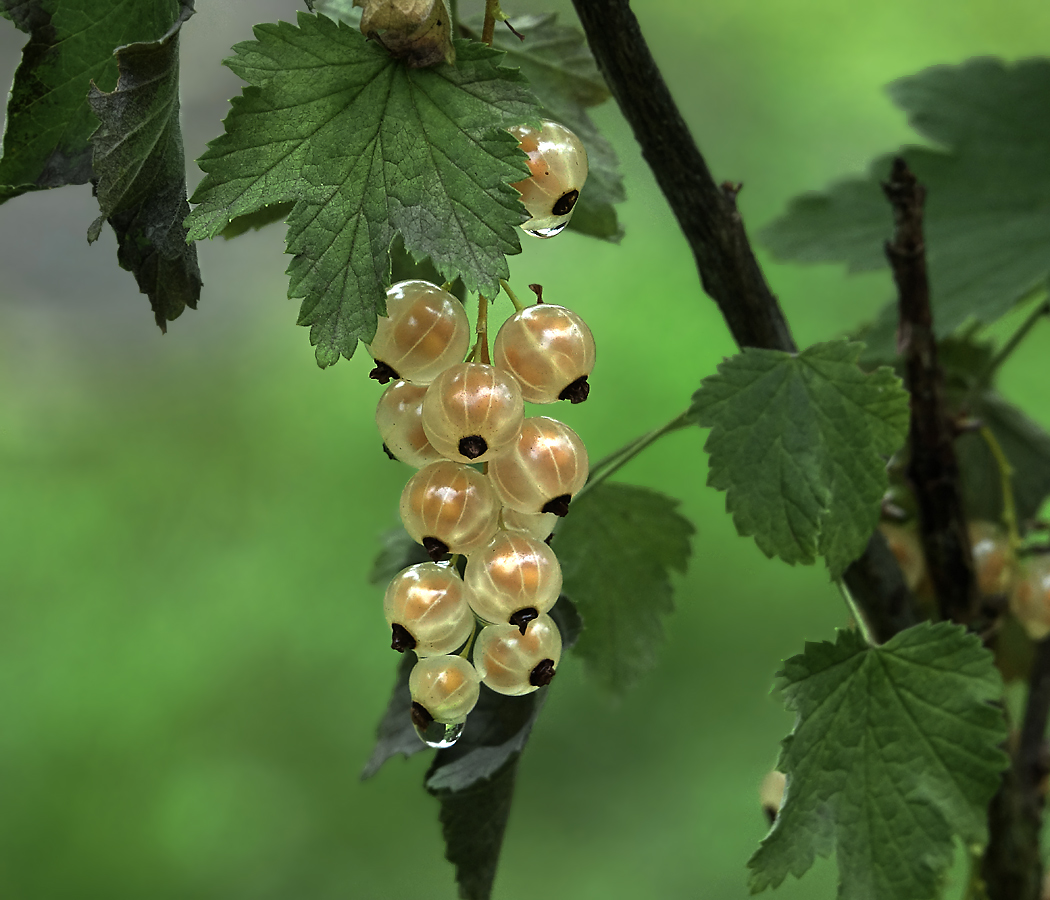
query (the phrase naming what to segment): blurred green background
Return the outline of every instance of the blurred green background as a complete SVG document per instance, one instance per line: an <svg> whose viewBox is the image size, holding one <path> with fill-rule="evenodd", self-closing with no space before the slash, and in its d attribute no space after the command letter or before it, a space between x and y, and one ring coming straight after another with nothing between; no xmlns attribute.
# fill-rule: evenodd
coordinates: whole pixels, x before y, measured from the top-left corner
<svg viewBox="0 0 1050 900"><path fill-rule="evenodd" d="M111 232L89 249L84 234L96 212L87 186L19 197L0 208L0 892L4 900L451 898L456 895L436 820L437 804L420 789L428 755L390 762L369 784L358 781L395 669L380 608L381 591L364 580L381 531L396 523L396 503L409 470L384 458L371 422L378 393L365 355L320 372L286 291L282 228L200 247L206 294L162 337L130 275L117 269ZM702 433L676 433L624 470L621 477L677 495L697 527L694 556L657 670L621 703L601 695L575 659L565 663L523 762L495 895L502 900L643 897L744 900L747 858L766 830L756 790L792 720L768 694L779 661L844 624L844 608L820 568L788 568L736 536L720 495L706 488ZM753 232L798 192L862 169L869 158L911 137L880 88L928 65L986 53L1018 58L1047 50L1050 9L1042 0L843 3L838 0L652 0L634 4L650 42L717 178L744 181L740 203ZM573 306L591 323L600 348L590 401L565 413L597 457L674 415L732 346L714 305L701 293L690 255L615 109L598 114L622 154L630 196L621 213L628 234L618 248L568 234L550 242L529 241L512 264L513 285L542 282L549 300ZM255 22L294 17L293 0L204 0L184 31L184 120L191 159L216 135L238 80L218 62ZM830 338L869 315L891 294L887 274L848 279L837 269L768 266L800 344ZM1042 327L1005 369L1003 389L1050 426L1044 371L1050 333ZM832 898L835 866L828 861L777 891L784 898ZM9 84L23 36L6 22L0 24L0 77Z"/></svg>

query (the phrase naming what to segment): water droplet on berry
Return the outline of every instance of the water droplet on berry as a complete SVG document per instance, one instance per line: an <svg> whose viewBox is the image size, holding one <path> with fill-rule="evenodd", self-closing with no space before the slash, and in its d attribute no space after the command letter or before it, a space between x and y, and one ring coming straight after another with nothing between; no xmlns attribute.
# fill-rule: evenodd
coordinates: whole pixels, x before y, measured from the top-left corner
<svg viewBox="0 0 1050 900"><path fill-rule="evenodd" d="M552 227L532 229L523 226L526 233L539 238L551 238L561 233L568 226L568 218L564 221Z"/></svg>
<svg viewBox="0 0 1050 900"><path fill-rule="evenodd" d="M458 741L464 730L466 723L446 724L433 721L424 729L420 729L417 724L413 723L417 734L428 747L439 749L451 747Z"/></svg>

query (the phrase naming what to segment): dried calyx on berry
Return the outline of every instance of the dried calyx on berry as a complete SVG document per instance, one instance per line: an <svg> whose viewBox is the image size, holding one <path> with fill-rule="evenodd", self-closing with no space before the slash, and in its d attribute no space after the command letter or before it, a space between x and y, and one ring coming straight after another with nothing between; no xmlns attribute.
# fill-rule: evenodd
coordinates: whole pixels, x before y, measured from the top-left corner
<svg viewBox="0 0 1050 900"><path fill-rule="evenodd" d="M508 453L491 462L488 473L499 499L506 508L529 514L552 513L558 516L567 515L570 499L585 485L589 470L586 448L576 432L563 423L548 417L539 416L525 419L517 442Z"/></svg>
<svg viewBox="0 0 1050 900"><path fill-rule="evenodd" d="M457 298L441 288L426 281L409 280L396 283L388 289L386 297L387 315L378 317L376 335L366 347L377 364L369 376L384 384L398 378L420 385L428 385L450 365L463 359L470 342L470 326L463 306Z"/></svg>
<svg viewBox="0 0 1050 900"><path fill-rule="evenodd" d="M553 237L561 232L568 224L588 174L587 155L582 143L573 132L561 124L548 120L543 120L539 129L528 126L516 126L510 129L528 158L530 177L512 185L521 193L521 200L531 217L521 226L528 234L543 238Z"/></svg>
<svg viewBox="0 0 1050 900"><path fill-rule="evenodd" d="M547 404L563 400L578 403L586 400L590 388L588 377L594 369L596 355L594 338L588 326L578 314L564 307L545 303L539 303L520 311L506 320L497 333L493 348L494 365L511 373L520 385L523 398L532 403Z"/></svg>
<svg viewBox="0 0 1050 900"><path fill-rule="evenodd" d="M518 436L524 417L524 407L520 387L512 375L496 366L470 362L451 366L439 375L427 390L422 406L422 427L430 443L444 458L464 463L489 461L506 452Z"/></svg>

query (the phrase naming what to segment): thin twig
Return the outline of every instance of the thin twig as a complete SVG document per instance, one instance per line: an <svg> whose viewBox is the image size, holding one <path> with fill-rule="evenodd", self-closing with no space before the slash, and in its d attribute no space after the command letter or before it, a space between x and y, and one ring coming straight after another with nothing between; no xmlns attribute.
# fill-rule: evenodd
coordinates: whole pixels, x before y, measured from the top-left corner
<svg viewBox="0 0 1050 900"><path fill-rule="evenodd" d="M636 456L665 435L692 425L688 409L665 424L629 442L623 447L598 463L592 470L587 482L575 496L578 497L605 480Z"/></svg>
<svg viewBox="0 0 1050 900"><path fill-rule="evenodd" d="M626 0L572 0L598 65L630 126L692 250L704 289L718 305L736 342L742 347L759 347L793 352L797 349L783 314L754 256L735 201L738 185L717 186L665 83Z"/></svg>
<svg viewBox="0 0 1050 900"><path fill-rule="evenodd" d="M1004 775L1003 782L989 809L989 843L984 856L982 871L990 900L1039 900L1042 895L1042 863L1040 851L1040 838L1044 801L1041 785L1047 774L1046 742L1045 736L1050 710L1050 637L1037 643L1029 681L1029 690L1020 737L1011 766Z"/></svg>
<svg viewBox="0 0 1050 900"><path fill-rule="evenodd" d="M484 17L481 41L490 46L493 42L497 11L500 9L499 0L486 0Z"/></svg>
<svg viewBox="0 0 1050 900"><path fill-rule="evenodd" d="M919 514L919 535L942 618L968 624L976 609L977 594L966 518L961 496L958 464L954 449L955 431L944 401L944 375L938 361L926 267L923 221L925 190L908 168L903 158L895 158L889 180L882 187L894 210L895 237L884 246L898 289L900 321L899 340L905 365L906 383L911 396L910 455L907 471L914 492Z"/></svg>
<svg viewBox="0 0 1050 900"><path fill-rule="evenodd" d="M626 0L572 0L595 59L622 112L631 127L693 253L705 291L714 299L738 345L795 352L796 346L782 312L755 259L735 200L739 185L716 184L665 83ZM884 641L920 620L917 605L883 536L875 531L864 554L847 569L843 579L865 613L876 639Z"/></svg>

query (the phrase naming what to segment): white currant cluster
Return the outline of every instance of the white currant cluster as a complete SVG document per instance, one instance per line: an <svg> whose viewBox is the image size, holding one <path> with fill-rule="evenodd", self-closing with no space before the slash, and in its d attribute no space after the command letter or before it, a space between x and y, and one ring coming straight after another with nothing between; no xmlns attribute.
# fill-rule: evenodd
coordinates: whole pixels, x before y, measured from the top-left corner
<svg viewBox="0 0 1050 900"><path fill-rule="evenodd" d="M541 404L585 401L596 351L590 329L574 311L542 302L518 310L499 328L489 357L486 298L479 298L478 341L470 352L470 326L462 304L444 288L413 279L393 285L387 293L387 310L368 349L376 363L372 377L389 386L378 401L376 420L387 454L418 469L403 489L399 507L405 530L434 560L405 568L390 582L383 602L394 650L415 652L418 659L410 674L411 717L418 734L431 746L449 746L457 740L484 684L503 695L526 695L553 680L563 643L557 626L548 614L560 595L562 577L558 560L546 541L588 476L588 457L582 440L570 427L548 416L525 417L524 401ZM534 176L516 185L532 218L521 227L532 233L548 237L565 228L586 174L586 157L574 134L549 121L540 129L515 129Z"/></svg>

